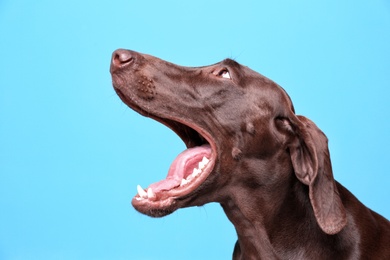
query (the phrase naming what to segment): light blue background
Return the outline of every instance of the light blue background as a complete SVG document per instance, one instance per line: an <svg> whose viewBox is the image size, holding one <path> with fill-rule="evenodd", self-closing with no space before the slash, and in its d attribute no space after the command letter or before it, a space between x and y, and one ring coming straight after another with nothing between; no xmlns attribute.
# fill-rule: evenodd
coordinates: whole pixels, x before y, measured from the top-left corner
<svg viewBox="0 0 390 260"><path fill-rule="evenodd" d="M121 102L112 89L109 68L111 53L117 48L127 48L154 55L178 64L189 66L209 65L229 56L272 79L285 88L294 102L297 112L310 118L328 135L335 177L369 207L390 218L389 158L390 134L390 4L389 0L303 1L147 1L35 1L1 0L0 5L0 259L230 259L236 237L234 229L217 204L209 204L203 207L182 209L163 219L153 219L137 213L129 204L138 184L145 186L164 177L171 162L185 148L180 139L165 127L130 110Z"/></svg>

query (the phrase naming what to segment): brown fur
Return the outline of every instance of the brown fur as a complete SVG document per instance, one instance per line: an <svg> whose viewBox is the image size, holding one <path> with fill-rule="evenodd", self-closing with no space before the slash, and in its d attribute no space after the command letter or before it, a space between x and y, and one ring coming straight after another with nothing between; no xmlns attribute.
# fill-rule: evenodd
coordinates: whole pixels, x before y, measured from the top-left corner
<svg viewBox="0 0 390 260"><path fill-rule="evenodd" d="M203 182L183 195L171 196L169 192L157 195L158 201L141 203L133 200L133 204L140 212L153 216L164 216L179 208L200 205L210 202L219 202L236 229L238 237L232 259L390 259L390 222L366 207L345 188L334 180L326 137L314 123L305 117L296 115L290 98L282 88L267 78L229 59L214 65L196 68L181 67L151 56L119 49L113 55L111 66L114 87L123 101L136 111L159 121L173 129L189 147L210 143L215 154L213 169ZM229 71L230 80L221 76Z"/></svg>

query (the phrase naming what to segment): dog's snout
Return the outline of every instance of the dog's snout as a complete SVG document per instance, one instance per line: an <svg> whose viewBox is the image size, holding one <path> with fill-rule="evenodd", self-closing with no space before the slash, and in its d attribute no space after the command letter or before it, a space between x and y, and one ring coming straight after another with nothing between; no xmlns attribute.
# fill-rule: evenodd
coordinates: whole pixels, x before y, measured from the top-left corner
<svg viewBox="0 0 390 260"><path fill-rule="evenodd" d="M118 49L113 53L112 58L111 65L111 69L112 71L118 68L121 68L134 62L135 58L135 57L134 53L128 50Z"/></svg>

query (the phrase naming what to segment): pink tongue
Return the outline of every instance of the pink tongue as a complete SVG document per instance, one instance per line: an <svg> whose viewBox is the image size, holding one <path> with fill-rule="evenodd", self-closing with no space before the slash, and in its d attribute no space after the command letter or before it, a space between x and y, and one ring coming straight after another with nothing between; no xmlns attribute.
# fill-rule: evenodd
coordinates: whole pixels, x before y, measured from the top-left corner
<svg viewBox="0 0 390 260"><path fill-rule="evenodd" d="M174 188L180 185L183 178L185 178L190 175L193 171L193 169L198 167L198 163L202 160L203 157L210 159L211 155L211 147L208 145L201 146L187 149L177 156L171 165L167 176L164 180L154 183L149 186L154 192L158 192L164 190L169 190Z"/></svg>

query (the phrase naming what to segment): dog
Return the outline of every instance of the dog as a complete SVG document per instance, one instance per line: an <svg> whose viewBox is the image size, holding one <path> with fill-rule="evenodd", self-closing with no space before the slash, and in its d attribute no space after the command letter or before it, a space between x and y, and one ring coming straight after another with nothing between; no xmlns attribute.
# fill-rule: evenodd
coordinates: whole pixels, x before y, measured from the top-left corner
<svg viewBox="0 0 390 260"><path fill-rule="evenodd" d="M114 89L124 103L143 116L149 117L169 127L181 138L187 147L172 163L165 179L152 184L147 189L137 186L138 193L132 200L132 204L137 211L153 217L163 217L180 208L203 205L209 202L218 202L236 229L238 239L234 247L233 259L381 259L390 259L390 222L380 215L367 208L343 186L334 180L326 136L313 122L304 116L296 115L292 102L285 90L269 79L231 59L226 59L214 65L201 67L182 67L149 55L122 49L113 52L110 68Z"/></svg>

